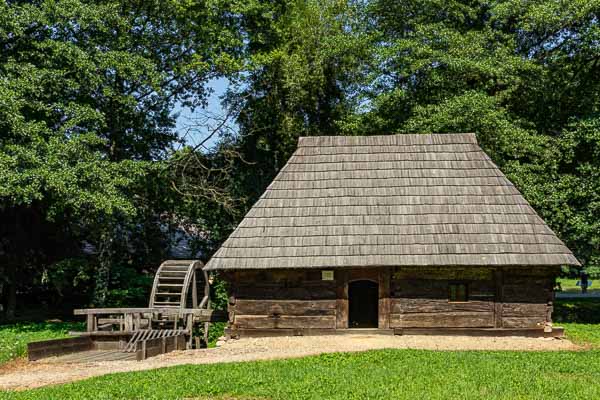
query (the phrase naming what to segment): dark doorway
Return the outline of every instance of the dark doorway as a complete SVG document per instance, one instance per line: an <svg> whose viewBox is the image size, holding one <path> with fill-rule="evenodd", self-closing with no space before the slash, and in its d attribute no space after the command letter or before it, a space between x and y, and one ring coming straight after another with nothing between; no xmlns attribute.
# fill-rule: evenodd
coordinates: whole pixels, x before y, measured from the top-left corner
<svg viewBox="0 0 600 400"><path fill-rule="evenodd" d="M350 282L348 295L349 297L349 328L378 328L378 284L374 282L365 280Z"/></svg>

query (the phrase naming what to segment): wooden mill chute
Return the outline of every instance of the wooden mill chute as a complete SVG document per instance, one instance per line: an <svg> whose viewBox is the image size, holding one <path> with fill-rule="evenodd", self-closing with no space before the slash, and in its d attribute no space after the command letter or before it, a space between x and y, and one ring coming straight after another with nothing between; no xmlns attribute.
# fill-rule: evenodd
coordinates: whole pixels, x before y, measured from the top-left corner
<svg viewBox="0 0 600 400"><path fill-rule="evenodd" d="M205 308L209 307L209 285L207 273L202 270L203 264L200 260L167 260L161 264L155 276L149 304L149 308L174 308L178 309L193 308ZM198 303L198 289L203 291L202 299ZM191 299L189 295L191 289Z"/></svg>

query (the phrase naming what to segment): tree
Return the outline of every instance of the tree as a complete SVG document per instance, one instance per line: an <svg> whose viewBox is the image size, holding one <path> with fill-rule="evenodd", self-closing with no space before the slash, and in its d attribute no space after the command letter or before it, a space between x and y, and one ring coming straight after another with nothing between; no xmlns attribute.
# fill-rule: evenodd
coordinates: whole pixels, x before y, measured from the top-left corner
<svg viewBox="0 0 600 400"><path fill-rule="evenodd" d="M0 190L0 211L14 219L17 230L4 235L0 255L4 259L9 315L14 313L16 284L23 287L37 277L44 266L68 256L74 246L66 246L64 251L48 251L49 243L29 239L37 236L41 224L51 221L68 234L59 237L63 243L85 239L94 243L100 255L97 282L97 299L100 305L105 299L115 245L123 226L135 227L146 218L155 218L167 200L146 196L155 189L145 186L151 184L161 161L167 157L178 138L174 129L173 107L176 103L191 107L203 105L206 93L205 82L228 69L237 44L235 36L227 33L227 18L218 1L124 1L42 0L33 2L11 1L0 4ZM36 222L29 224L31 214L36 216Z"/></svg>
<svg viewBox="0 0 600 400"><path fill-rule="evenodd" d="M373 92L364 92L372 106L361 118L364 132L443 132L474 131L484 148L517 185L533 206L587 265L598 266L600 231L594 213L598 205L597 189L600 166L597 155L598 117L600 102L600 54L598 50L600 1L553 2L541 1L524 2L513 0L497 2L420 0L399 2L379 0L368 5L376 57L371 70Z"/></svg>
<svg viewBox="0 0 600 400"><path fill-rule="evenodd" d="M251 168L240 166L236 179L239 184L238 190L249 200L248 206L257 198L294 151L299 136L330 135L355 132L340 125L345 118L350 118L359 107L356 94L360 89L360 66L365 61L369 43L362 27L363 10L358 3L343 1L292 1L263 2L246 2L236 10L239 16L239 26L245 40L244 53L245 64L233 81L234 90L229 93L228 104L238 108L236 115L239 128L236 143L244 159L252 164Z"/></svg>

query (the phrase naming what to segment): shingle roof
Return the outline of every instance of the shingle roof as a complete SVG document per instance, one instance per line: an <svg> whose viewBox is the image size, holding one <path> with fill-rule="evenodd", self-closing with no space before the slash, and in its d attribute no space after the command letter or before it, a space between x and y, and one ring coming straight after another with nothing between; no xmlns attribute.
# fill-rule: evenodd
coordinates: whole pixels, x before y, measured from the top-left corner
<svg viewBox="0 0 600 400"><path fill-rule="evenodd" d="M474 134L404 134L400 135L356 137L301 137L296 151L265 192L206 266L208 270L229 269L320 268L394 266L452 266L489 265L493 266L580 265L575 257L536 213L515 187L478 145Z"/></svg>

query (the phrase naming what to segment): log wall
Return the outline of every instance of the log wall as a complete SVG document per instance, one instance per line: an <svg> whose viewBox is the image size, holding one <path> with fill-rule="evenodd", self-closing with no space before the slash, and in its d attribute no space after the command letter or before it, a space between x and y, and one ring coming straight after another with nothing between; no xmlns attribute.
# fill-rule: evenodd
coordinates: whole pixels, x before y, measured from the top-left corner
<svg viewBox="0 0 600 400"><path fill-rule="evenodd" d="M551 322L553 294L552 290L556 271L548 268L531 269L504 268L500 269L486 268L397 268L392 276L391 291L390 327L395 328L504 328L509 329L542 328ZM449 302L448 297L448 285L454 282L466 283L468 290L468 302Z"/></svg>
<svg viewBox="0 0 600 400"><path fill-rule="evenodd" d="M397 268L392 276L390 327L399 328L493 328L495 324L494 317L494 297L495 290L494 275L492 270L483 268L468 268L464 269L454 268ZM448 285L452 282L459 282L468 284L468 302L448 302Z"/></svg>
<svg viewBox="0 0 600 400"><path fill-rule="evenodd" d="M236 272L232 279L229 309L230 326L236 329L336 329L337 286L336 281L325 281L321 279L321 271Z"/></svg>
<svg viewBox="0 0 600 400"><path fill-rule="evenodd" d="M513 329L532 328L542 328L551 322L554 278L558 271L547 268L532 269L504 268L498 269L481 267L451 268L402 267L396 268L335 270L335 279L330 281L322 280L321 271L248 271L229 273L224 275L230 286L229 325L232 330L246 330L265 331L313 329L318 330L348 329L348 282L359 279L367 279L377 282L379 286L379 329L388 329L495 328ZM451 302L448 298L448 285L452 283L466 283L468 288L468 302Z"/></svg>
<svg viewBox="0 0 600 400"><path fill-rule="evenodd" d="M555 274L547 269L529 269L525 270L513 269L507 269L503 270L502 289L501 328L535 328L542 327L551 322L551 315L553 307L553 290Z"/></svg>

